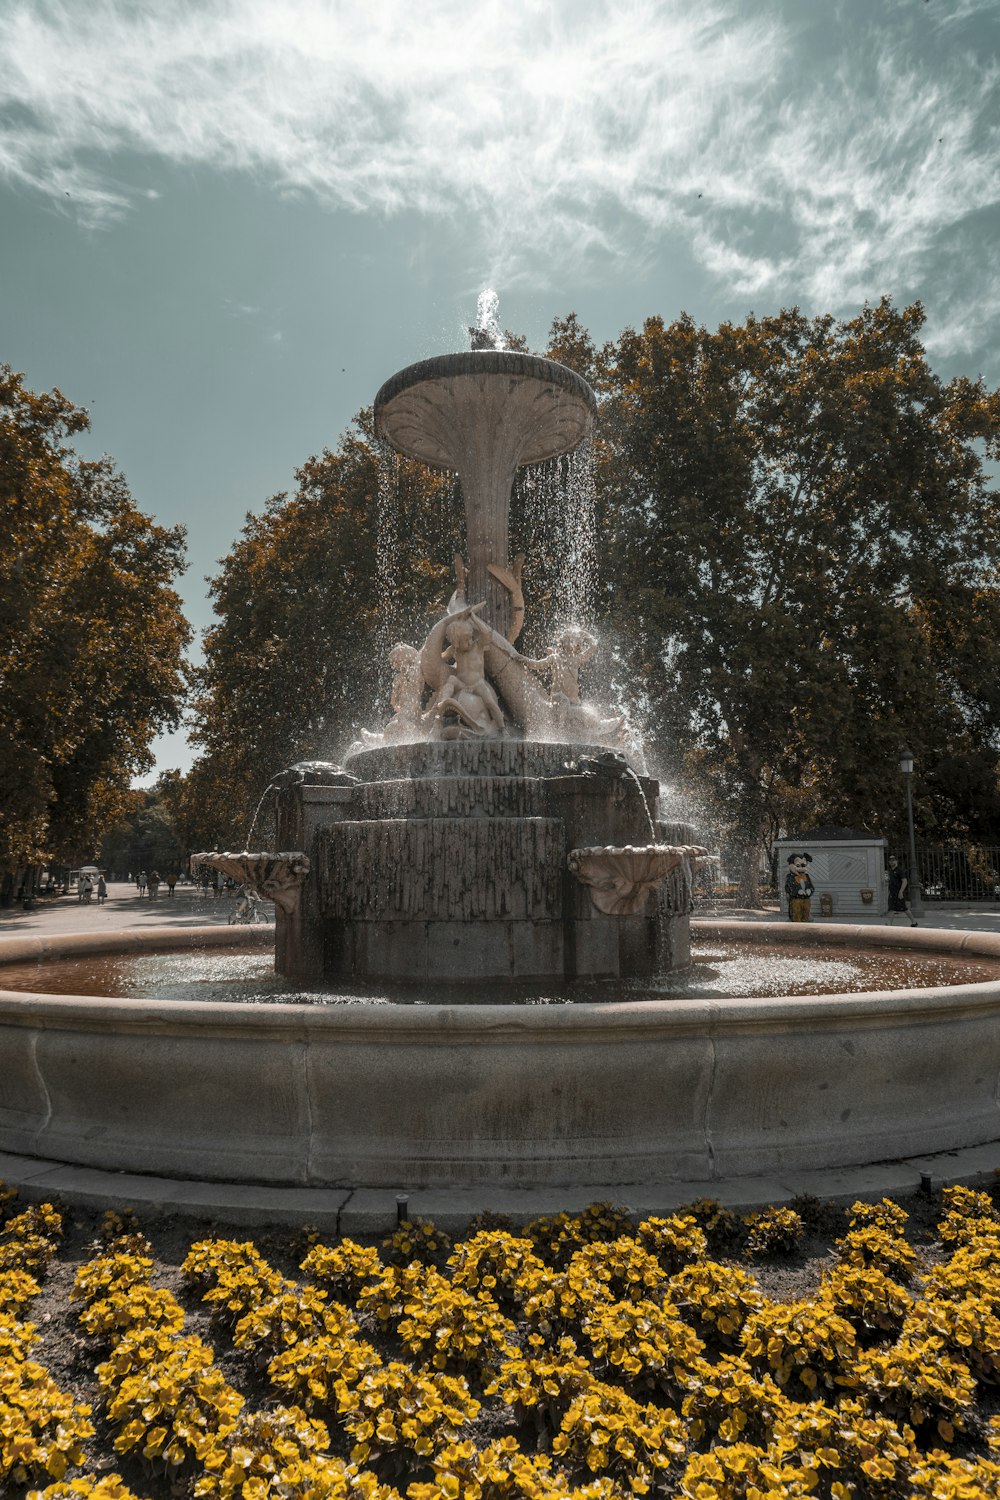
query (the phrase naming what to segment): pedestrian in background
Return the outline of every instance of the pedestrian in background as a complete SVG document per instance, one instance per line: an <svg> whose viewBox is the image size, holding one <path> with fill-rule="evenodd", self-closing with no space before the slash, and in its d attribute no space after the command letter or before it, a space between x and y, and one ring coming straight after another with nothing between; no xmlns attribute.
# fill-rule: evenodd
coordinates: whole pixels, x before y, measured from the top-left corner
<svg viewBox="0 0 1000 1500"><path fill-rule="evenodd" d="M107 886L103 872L99 876L97 884L97 895L98 905L103 905L107 898Z"/></svg>
<svg viewBox="0 0 1000 1500"><path fill-rule="evenodd" d="M168 896L173 898L177 877L176 873L172 872L167 877L166 881L168 890Z"/></svg>
<svg viewBox="0 0 1000 1500"><path fill-rule="evenodd" d="M913 915L909 900L909 880L900 867L897 857L893 855L888 858L888 902L889 922L892 926L894 916L901 911L909 917L911 927L916 927L918 924Z"/></svg>
<svg viewBox="0 0 1000 1500"><path fill-rule="evenodd" d="M147 876L145 870L139 872L136 882L140 900L145 896L147 885Z"/></svg>
<svg viewBox="0 0 1000 1500"><path fill-rule="evenodd" d="M151 871L148 878L149 894L150 900L158 899L158 894L160 882L160 877L157 870Z"/></svg>

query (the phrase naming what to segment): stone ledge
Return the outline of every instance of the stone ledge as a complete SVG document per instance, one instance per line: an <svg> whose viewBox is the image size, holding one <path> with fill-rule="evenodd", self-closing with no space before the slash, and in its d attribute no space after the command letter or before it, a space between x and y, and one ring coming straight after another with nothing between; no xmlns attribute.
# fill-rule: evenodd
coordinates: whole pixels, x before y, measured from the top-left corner
<svg viewBox="0 0 1000 1500"><path fill-rule="evenodd" d="M42 1201L56 1196L68 1205L102 1210L127 1206L152 1217L176 1216L248 1227L309 1224L329 1234L385 1234L397 1225L397 1197L406 1196L408 1215L431 1219L448 1233L461 1232L477 1213L488 1210L522 1221L564 1210L576 1213L592 1202L610 1201L627 1209L636 1221L651 1215L666 1215L701 1197L714 1198L732 1210L748 1211L808 1194L835 1204L913 1194L928 1186L934 1192L945 1184L982 1185L993 1182L1000 1167L1000 1141L979 1146L866 1166L734 1179L525 1189L481 1188L408 1189L292 1188L238 1183L204 1182L106 1171L0 1152L0 1180L17 1189L28 1202Z"/></svg>

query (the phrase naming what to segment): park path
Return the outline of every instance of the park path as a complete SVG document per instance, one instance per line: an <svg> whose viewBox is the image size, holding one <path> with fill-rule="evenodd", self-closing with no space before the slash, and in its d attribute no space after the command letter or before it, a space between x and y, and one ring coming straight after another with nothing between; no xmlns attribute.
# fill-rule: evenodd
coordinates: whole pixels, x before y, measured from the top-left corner
<svg viewBox="0 0 1000 1500"><path fill-rule="evenodd" d="M172 898L163 884L156 900L140 897L133 883L109 882L107 901L99 906L95 895L89 904L81 903L74 894L49 900L40 899L32 910L26 912L20 904L0 910L0 936L49 936L83 932L118 931L166 925L183 928L215 923L226 924L234 908L237 893L232 892L215 897L191 885L178 886ZM260 908L273 920L273 906L262 902Z"/></svg>
<svg viewBox="0 0 1000 1500"><path fill-rule="evenodd" d="M234 891L216 898L191 885L178 886L170 898L162 885L158 899L140 898L133 883L110 882L108 900L99 908L95 896L88 906L78 901L75 894L49 901L40 900L32 911L26 913L19 904L0 910L0 935L34 936L106 930L117 930L165 925L184 927L227 922L235 901ZM1000 902L929 904L919 923L922 928L969 930L1000 933ZM784 913L775 904L759 912L719 905L697 906L694 917L707 920L784 921ZM853 925L882 925L886 919L874 915L852 914L847 917L823 919L814 913L815 926L838 920ZM261 902L261 910L273 921L273 905ZM905 926L905 919L900 915L894 925Z"/></svg>

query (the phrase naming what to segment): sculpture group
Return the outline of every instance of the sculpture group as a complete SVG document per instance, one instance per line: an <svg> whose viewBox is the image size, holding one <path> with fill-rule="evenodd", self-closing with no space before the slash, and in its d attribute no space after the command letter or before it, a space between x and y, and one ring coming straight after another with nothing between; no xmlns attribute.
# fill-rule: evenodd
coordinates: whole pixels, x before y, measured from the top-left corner
<svg viewBox="0 0 1000 1500"><path fill-rule="evenodd" d="M421 648L399 641L389 653L392 681L390 704L394 713L380 732L361 730L363 747L427 740L436 741L501 738L512 733L532 739L607 745L621 744L625 718L607 713L581 697L580 671L599 649L595 636L578 624L563 627L540 659L522 656L514 646L525 618L518 557L513 571L490 565L490 572L503 580L512 595L511 628L506 638L481 618L487 602L465 603L465 565L459 557L455 559L458 584L443 618L434 623ZM502 682L505 700L516 705L512 722L499 697L496 685Z"/></svg>

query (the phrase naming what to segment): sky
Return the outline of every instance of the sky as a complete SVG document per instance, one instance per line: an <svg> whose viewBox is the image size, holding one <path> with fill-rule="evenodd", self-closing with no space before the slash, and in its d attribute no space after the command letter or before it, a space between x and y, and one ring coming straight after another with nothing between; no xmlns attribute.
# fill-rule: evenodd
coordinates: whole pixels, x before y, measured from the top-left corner
<svg viewBox="0 0 1000 1500"><path fill-rule="evenodd" d="M179 587L196 632L212 620L205 583L238 535L246 514L295 484L295 468L336 441L388 376L415 360L464 347L480 289L496 288L502 323L543 349L551 319L574 311L599 343L653 315L689 314L707 325L790 307L851 317L866 300L923 301L927 350L939 374L1000 375L1000 0L466 0L0 0L0 356L38 390L56 387L91 413L91 431L77 443L83 455L111 454L145 512L187 528L189 567ZM157 742L157 769L191 764L183 733Z"/></svg>

